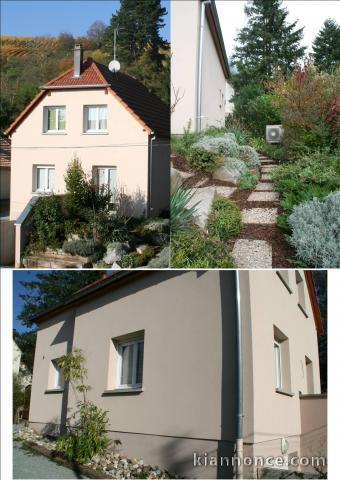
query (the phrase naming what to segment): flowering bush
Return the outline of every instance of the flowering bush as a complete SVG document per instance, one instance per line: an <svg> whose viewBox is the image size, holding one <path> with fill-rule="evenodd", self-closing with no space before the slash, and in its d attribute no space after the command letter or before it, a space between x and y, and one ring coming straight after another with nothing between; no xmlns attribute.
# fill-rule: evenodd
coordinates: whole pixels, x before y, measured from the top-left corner
<svg viewBox="0 0 340 480"><path fill-rule="evenodd" d="M293 208L293 213L288 217L288 222L292 230L290 241L295 248L299 258L308 265L317 268L340 268L340 189L327 196L324 200L314 199L303 203Z"/></svg>

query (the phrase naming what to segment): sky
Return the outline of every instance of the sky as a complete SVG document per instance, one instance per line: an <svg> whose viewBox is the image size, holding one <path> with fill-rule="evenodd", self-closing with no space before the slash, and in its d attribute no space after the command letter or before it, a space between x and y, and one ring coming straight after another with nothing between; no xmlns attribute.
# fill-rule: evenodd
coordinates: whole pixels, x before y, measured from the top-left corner
<svg viewBox="0 0 340 480"><path fill-rule="evenodd" d="M119 0L50 0L46 1L14 0L1 0L1 35L34 36L56 36L61 32L69 32L76 36L80 36L85 35L88 29L93 22L97 20L101 20L108 25L112 15L119 7ZM166 25L161 32L162 37L169 41L170 33L170 16L169 14L164 17ZM169 0L162 0L162 4L169 12Z"/></svg>
<svg viewBox="0 0 340 480"><path fill-rule="evenodd" d="M22 332L30 330L21 324L17 317L20 313L23 307L24 302L21 299L19 295L23 293L26 293L26 289L19 283L22 281L32 281L36 276L38 272L34 270L30 271L19 270L15 270L13 273L13 318L14 318L13 322L13 326L18 332Z"/></svg>
<svg viewBox="0 0 340 480"><path fill-rule="evenodd" d="M283 2L283 6L288 10L289 14L287 20L291 23L296 20L298 20L297 28L305 27L304 32L303 45L307 46L306 54L312 51L312 42L327 18L333 18L340 24L340 13L339 2L336 0L289 0ZM244 7L247 2L239 0L217 0L216 3L228 58L230 59L233 51L234 40L239 30L246 25L246 17L244 13Z"/></svg>

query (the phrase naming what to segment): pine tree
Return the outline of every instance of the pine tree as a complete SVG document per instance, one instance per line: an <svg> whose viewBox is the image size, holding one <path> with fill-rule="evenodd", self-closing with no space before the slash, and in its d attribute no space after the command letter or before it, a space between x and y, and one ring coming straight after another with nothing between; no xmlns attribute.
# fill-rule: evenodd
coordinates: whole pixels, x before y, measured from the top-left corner
<svg viewBox="0 0 340 480"><path fill-rule="evenodd" d="M238 34L236 40L237 44L233 58L233 64L237 67L238 73L236 80L236 87L244 85L251 81L263 81L271 78L277 69L285 74L292 70L297 61L304 55L305 47L299 46L303 35L303 28L296 29L297 21L289 24L286 19L288 14L287 10L282 7L282 0L254 0L248 2L245 8L245 12L248 18L248 24Z"/></svg>
<svg viewBox="0 0 340 480"><path fill-rule="evenodd" d="M100 278L103 274L101 270L93 271L72 271L63 270L59 271L38 272L34 280L30 281L20 282L22 286L26 288L27 293L19 295L24 302L23 308L17 318L25 325L29 327L33 326L32 318L47 309L61 302L79 289Z"/></svg>
<svg viewBox="0 0 340 480"><path fill-rule="evenodd" d="M324 23L323 27L316 37L313 43L313 49L314 63L320 70L329 72L335 67L340 64L340 27L333 19L327 19Z"/></svg>

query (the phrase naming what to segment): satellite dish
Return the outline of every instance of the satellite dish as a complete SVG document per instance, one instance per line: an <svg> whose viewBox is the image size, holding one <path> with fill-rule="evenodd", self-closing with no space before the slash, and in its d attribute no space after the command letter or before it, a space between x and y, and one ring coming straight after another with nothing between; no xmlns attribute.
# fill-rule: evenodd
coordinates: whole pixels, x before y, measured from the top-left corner
<svg viewBox="0 0 340 480"><path fill-rule="evenodd" d="M112 60L109 64L109 66L108 67L111 72L118 72L120 69L120 62L117 60Z"/></svg>

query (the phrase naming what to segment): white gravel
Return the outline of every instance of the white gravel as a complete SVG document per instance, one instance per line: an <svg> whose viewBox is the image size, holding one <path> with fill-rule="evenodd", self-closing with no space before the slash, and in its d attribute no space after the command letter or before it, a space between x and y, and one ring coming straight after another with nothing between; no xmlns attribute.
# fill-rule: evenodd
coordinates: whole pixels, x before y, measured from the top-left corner
<svg viewBox="0 0 340 480"><path fill-rule="evenodd" d="M242 210L242 217L243 223L248 224L275 224L278 213L278 208L254 208L252 209L246 209Z"/></svg>
<svg viewBox="0 0 340 480"><path fill-rule="evenodd" d="M251 240L241 239L236 241L232 253L238 268L272 268L272 249L271 245L267 242L262 240Z"/></svg>
<svg viewBox="0 0 340 480"><path fill-rule="evenodd" d="M278 192L274 192L270 191L272 192L252 192L248 198L248 201L276 201L279 199L279 195Z"/></svg>

